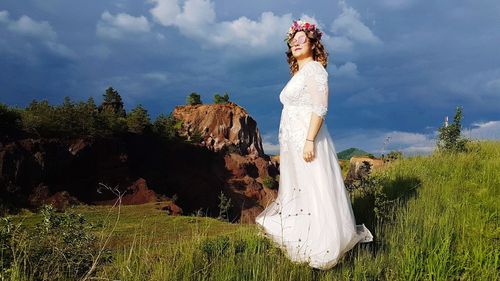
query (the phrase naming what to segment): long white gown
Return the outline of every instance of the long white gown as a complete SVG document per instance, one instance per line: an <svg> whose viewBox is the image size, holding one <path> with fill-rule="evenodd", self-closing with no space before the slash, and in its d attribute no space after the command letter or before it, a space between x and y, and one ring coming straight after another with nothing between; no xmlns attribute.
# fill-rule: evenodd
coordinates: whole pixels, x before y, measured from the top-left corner
<svg viewBox="0 0 500 281"><path fill-rule="evenodd" d="M349 195L345 188L334 145L324 120L315 139L315 157L310 163L303 160L303 151L312 112L324 119L328 108L328 73L320 62L312 60L303 65L282 90L279 97L283 106L279 128L280 164L279 190L276 200L272 201L256 218L259 235L267 237L284 252L291 261L298 263L307 262L311 267L326 270L336 265L342 256L357 244L373 241L373 236L364 224L356 225Z"/></svg>

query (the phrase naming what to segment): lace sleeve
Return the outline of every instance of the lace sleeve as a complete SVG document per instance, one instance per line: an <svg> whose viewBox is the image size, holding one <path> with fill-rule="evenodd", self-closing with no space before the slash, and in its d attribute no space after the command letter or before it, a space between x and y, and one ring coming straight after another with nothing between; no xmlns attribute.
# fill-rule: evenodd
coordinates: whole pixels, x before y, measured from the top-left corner
<svg viewBox="0 0 500 281"><path fill-rule="evenodd" d="M305 89L306 93L310 98L311 104L311 111L320 117L324 119L326 115L328 107L328 73L320 63L313 62L308 70L305 83L306 85Z"/></svg>

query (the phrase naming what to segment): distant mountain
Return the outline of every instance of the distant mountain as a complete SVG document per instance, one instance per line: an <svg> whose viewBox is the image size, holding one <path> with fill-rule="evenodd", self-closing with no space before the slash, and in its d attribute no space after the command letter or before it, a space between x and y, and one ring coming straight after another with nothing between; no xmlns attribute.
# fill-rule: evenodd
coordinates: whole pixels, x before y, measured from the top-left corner
<svg viewBox="0 0 500 281"><path fill-rule="evenodd" d="M349 159L353 156L366 156L370 154L370 153L367 152L357 148L350 148L337 153L337 155L338 159L345 160L351 160Z"/></svg>

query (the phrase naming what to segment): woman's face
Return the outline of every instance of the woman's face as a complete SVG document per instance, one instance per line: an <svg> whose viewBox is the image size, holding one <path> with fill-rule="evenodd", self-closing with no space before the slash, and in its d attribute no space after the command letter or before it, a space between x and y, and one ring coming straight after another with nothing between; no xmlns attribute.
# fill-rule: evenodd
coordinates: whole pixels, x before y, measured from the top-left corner
<svg viewBox="0 0 500 281"><path fill-rule="evenodd" d="M312 46L310 40L306 35L304 31L298 31L300 32L295 33L294 37L290 40L289 44L292 51L292 55L298 60L300 60L307 57L312 56Z"/></svg>

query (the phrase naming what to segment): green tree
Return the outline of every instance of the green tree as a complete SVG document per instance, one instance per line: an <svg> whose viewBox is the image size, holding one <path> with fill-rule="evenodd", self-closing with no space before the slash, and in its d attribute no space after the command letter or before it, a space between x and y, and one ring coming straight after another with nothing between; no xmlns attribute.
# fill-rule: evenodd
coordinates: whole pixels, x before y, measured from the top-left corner
<svg viewBox="0 0 500 281"><path fill-rule="evenodd" d="M22 126L22 122L20 110L18 109L13 109L9 108L6 104L0 103L0 135L5 136L5 135L9 135L15 132L20 130Z"/></svg>
<svg viewBox="0 0 500 281"><path fill-rule="evenodd" d="M97 119L101 122L101 133L104 135L110 135L119 134L123 133L127 131L127 127L126 112L125 113L123 102L121 97L117 91L111 87L108 87L103 95L103 103L98 107L99 115Z"/></svg>
<svg viewBox="0 0 500 281"><path fill-rule="evenodd" d="M195 92L192 92L186 99L186 104L191 105L202 104L201 98L200 95Z"/></svg>
<svg viewBox="0 0 500 281"><path fill-rule="evenodd" d="M126 115L123 102L121 97L117 91L112 87L108 87L103 95L103 102L101 106L101 110L104 111L108 111L112 112L121 117L125 117Z"/></svg>
<svg viewBox="0 0 500 281"><path fill-rule="evenodd" d="M153 130L155 134L165 139L166 139L170 140L175 138L179 135L177 133L180 128L180 125L182 125L182 121L181 120L177 120L172 114L166 115L162 113L158 116L153 124Z"/></svg>
<svg viewBox="0 0 500 281"><path fill-rule="evenodd" d="M149 115L146 109L140 104L139 104L127 115L126 119L129 132L137 133L139 134L143 133L147 131L151 128L151 124Z"/></svg>
<svg viewBox="0 0 500 281"><path fill-rule="evenodd" d="M58 130L58 124L56 116L56 111L54 107L49 104L47 100L43 100L39 102L35 100L31 100L33 101L21 112L22 124L23 130L30 133L35 134L40 137L55 136Z"/></svg>
<svg viewBox="0 0 500 281"><path fill-rule="evenodd" d="M96 136L100 134L100 123L98 119L98 109L93 98L89 97L86 102L80 102L78 106L78 116L82 123L82 129L87 135Z"/></svg>
<svg viewBox="0 0 500 281"><path fill-rule="evenodd" d="M439 134L438 135L437 145L438 149L442 151L455 152L462 152L466 151L466 144L469 140L462 137L461 134L462 127L461 123L462 115L462 107L457 106L454 118L453 123L447 126L446 124L439 128L438 129Z"/></svg>
<svg viewBox="0 0 500 281"><path fill-rule="evenodd" d="M220 96L220 95L216 93L214 96L214 103L217 104L223 104L228 103L229 99L229 97L227 93L224 94L224 96Z"/></svg>
<svg viewBox="0 0 500 281"><path fill-rule="evenodd" d="M58 134L65 136L73 136L81 134L81 127L79 123L84 121L77 116L77 112L75 104L71 100L69 96L65 96L62 105L54 107L57 121L57 128Z"/></svg>

